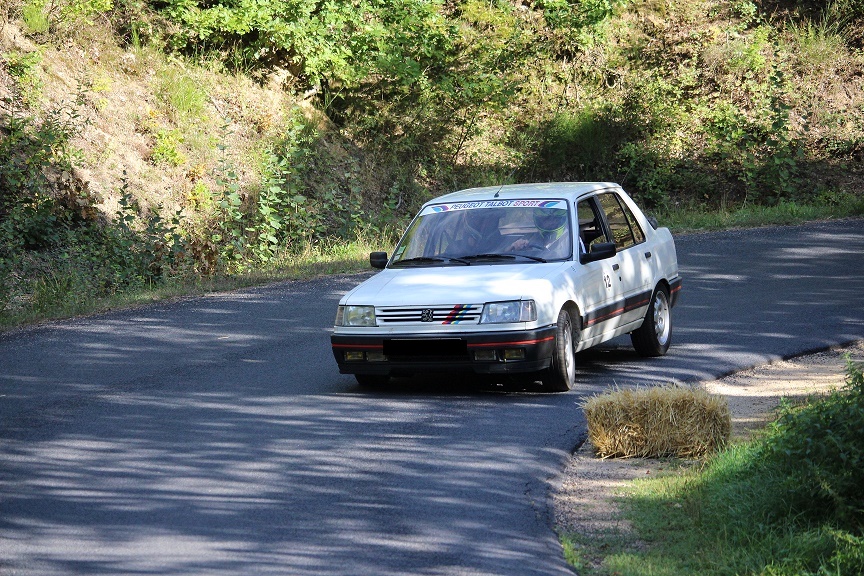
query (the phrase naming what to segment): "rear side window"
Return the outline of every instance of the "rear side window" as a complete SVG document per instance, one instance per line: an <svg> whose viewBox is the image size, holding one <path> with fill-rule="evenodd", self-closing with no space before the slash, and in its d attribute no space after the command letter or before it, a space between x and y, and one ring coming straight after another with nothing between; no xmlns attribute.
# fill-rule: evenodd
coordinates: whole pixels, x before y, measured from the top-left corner
<svg viewBox="0 0 864 576"><path fill-rule="evenodd" d="M618 200L624 212L634 237L635 243L639 244L645 241L644 233L642 229L639 225L634 215L628 206L619 198Z"/></svg>
<svg viewBox="0 0 864 576"><path fill-rule="evenodd" d="M645 241L644 233L637 223L634 215L620 200L614 192L597 195L603 209L616 246L619 251Z"/></svg>

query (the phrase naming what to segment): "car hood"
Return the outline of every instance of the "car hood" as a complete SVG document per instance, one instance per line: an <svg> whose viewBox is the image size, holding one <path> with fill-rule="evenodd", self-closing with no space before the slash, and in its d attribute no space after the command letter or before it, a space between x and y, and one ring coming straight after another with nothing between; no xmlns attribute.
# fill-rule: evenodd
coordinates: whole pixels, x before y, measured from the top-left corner
<svg viewBox="0 0 864 576"><path fill-rule="evenodd" d="M560 270L569 266L569 262L531 264L432 267L393 269L386 269L359 285L343 298L341 302L358 305L373 304L380 307L391 306L453 304L459 303L470 304L508 300L547 297L553 289L550 277Z"/></svg>

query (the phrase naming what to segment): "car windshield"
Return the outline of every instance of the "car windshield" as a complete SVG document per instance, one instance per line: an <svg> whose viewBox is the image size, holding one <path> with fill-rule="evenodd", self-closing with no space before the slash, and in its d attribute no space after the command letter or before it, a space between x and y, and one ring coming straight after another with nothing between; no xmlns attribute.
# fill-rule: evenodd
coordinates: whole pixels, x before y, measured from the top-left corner
<svg viewBox="0 0 864 576"><path fill-rule="evenodd" d="M525 199L521 200L497 200L430 205L425 208L415 219L396 248L391 266L436 266L511 263L515 261L542 262L569 259L572 254L570 218L567 201L556 199Z"/></svg>

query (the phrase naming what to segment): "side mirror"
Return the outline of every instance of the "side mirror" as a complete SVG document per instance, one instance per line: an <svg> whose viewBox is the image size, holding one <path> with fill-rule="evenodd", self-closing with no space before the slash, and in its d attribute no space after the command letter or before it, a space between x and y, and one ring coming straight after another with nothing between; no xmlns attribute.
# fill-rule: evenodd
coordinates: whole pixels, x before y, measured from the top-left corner
<svg viewBox="0 0 864 576"><path fill-rule="evenodd" d="M370 252L370 264L372 268L380 269L384 269L388 261L388 256L386 252Z"/></svg>
<svg viewBox="0 0 864 576"><path fill-rule="evenodd" d="M590 253L580 255L580 262L584 264L587 263L610 258L614 256L617 252L617 248L615 242L610 242L606 243L599 243L591 245Z"/></svg>
<svg viewBox="0 0 864 576"><path fill-rule="evenodd" d="M646 215L646 218L649 223L654 230L658 229L659 225L657 219L653 216Z"/></svg>

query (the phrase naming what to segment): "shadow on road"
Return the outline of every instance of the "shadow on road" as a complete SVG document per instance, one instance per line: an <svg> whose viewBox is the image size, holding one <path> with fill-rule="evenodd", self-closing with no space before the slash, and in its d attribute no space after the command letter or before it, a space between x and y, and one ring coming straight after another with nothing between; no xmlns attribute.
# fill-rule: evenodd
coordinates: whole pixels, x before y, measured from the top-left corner
<svg viewBox="0 0 864 576"><path fill-rule="evenodd" d="M685 290L673 313L673 345L666 358L639 359L625 337L579 355L578 388L569 394L543 394L531 388L439 377L396 381L385 389L360 390L350 376L339 375L329 350L329 329L339 296L360 280L359 276L283 284L61 323L0 337L0 570L23 574L567 574L549 518L547 495L565 457L585 436L581 400L611 387L697 381L775 359L864 337L864 235L860 221L677 238Z"/></svg>

